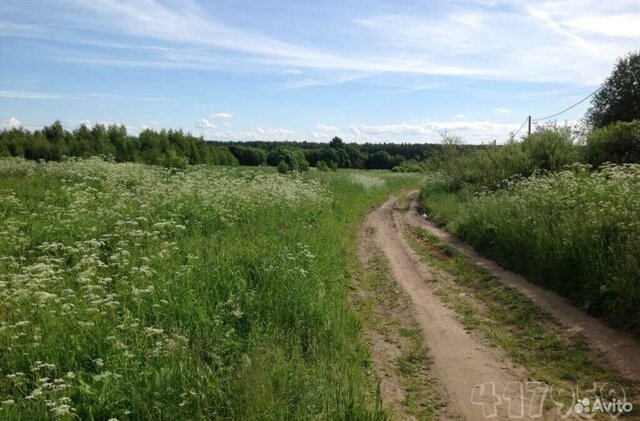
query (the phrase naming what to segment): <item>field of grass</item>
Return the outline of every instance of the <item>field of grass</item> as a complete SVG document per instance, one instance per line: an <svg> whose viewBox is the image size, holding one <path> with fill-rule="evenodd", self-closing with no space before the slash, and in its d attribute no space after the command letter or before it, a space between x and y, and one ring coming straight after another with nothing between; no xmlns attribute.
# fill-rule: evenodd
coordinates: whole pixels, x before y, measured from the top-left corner
<svg viewBox="0 0 640 421"><path fill-rule="evenodd" d="M348 249L353 246L355 225L367 211L393 191L418 185L417 175L347 171L282 176L264 169L192 167L180 172L136 164L115 164L95 159L51 164L4 158L0 164L0 419L209 419L214 418L267 419L385 419L368 366L368 355L359 338L359 325L346 300L350 282L347 275Z"/></svg>
<svg viewBox="0 0 640 421"><path fill-rule="evenodd" d="M579 306L615 324L640 332L640 220L640 164L608 165L594 171L585 166L577 165L565 170L507 182L503 188L474 194L449 192L441 187L447 183L437 174L431 175L422 192L422 202L428 213L451 231L508 267L523 273L538 282L567 296Z"/></svg>

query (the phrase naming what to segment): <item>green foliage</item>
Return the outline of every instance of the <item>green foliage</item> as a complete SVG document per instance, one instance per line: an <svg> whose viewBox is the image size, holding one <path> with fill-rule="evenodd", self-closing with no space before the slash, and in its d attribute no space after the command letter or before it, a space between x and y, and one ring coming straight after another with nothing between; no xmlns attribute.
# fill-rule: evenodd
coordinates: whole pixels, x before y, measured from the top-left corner
<svg viewBox="0 0 640 421"><path fill-rule="evenodd" d="M586 121L594 128L601 128L613 123L623 121L632 121L640 118L640 52L633 52L627 56L619 59L610 77L606 79L602 87L594 96L592 100L592 106L586 114Z"/></svg>
<svg viewBox="0 0 640 421"><path fill-rule="evenodd" d="M569 126L559 127L553 125L540 127L533 133L522 141L521 146L524 153L527 157L529 162L530 168L554 171L561 170L564 166L572 164L578 161L580 157L577 148L573 143L571 131Z"/></svg>
<svg viewBox="0 0 640 421"><path fill-rule="evenodd" d="M286 162L285 160L281 160L277 166L277 171L281 174L286 174L290 172L290 168Z"/></svg>
<svg viewBox="0 0 640 421"><path fill-rule="evenodd" d="M398 165L392 168L393 173L394 172L422 172L424 171L424 167L419 164L416 160L410 159L412 160L405 161Z"/></svg>
<svg viewBox="0 0 640 421"><path fill-rule="evenodd" d="M502 263L527 274L533 279L569 297L580 306L614 323L640 331L640 224L636 216L640 213L640 165L606 166L600 171L592 172L582 166L552 174L536 176L510 184L508 188L479 196L462 204L455 218L455 232Z"/></svg>
<svg viewBox="0 0 640 421"><path fill-rule="evenodd" d="M640 243L640 225L636 222L640 207L640 189L640 166L628 164L624 166L607 166L592 172L588 166L576 164L571 171L565 168L580 160L583 151L572 143L569 128L544 126L520 142L511 142L503 146L489 145L469 152L462 150L454 143L443 146L442 154L428 161L429 172L421 194L422 205L431 218L505 265L526 274L532 279L569 297L580 306L607 320L640 332L640 277ZM599 165L604 161L627 162L637 160L638 122L618 124L594 131L589 137L584 153L592 164Z"/></svg>
<svg viewBox="0 0 640 421"><path fill-rule="evenodd" d="M640 120L636 120L632 122L621 122L599 129L594 130L588 135L585 154L586 161L593 166L597 167L606 162L619 164L628 163L640 163Z"/></svg>
<svg viewBox="0 0 640 421"><path fill-rule="evenodd" d="M178 156L174 151L170 151L168 155L165 157L164 166L171 169L178 170L183 170L187 168L188 163L188 159L185 157Z"/></svg>
<svg viewBox="0 0 640 421"><path fill-rule="evenodd" d="M316 166L319 171L323 171L324 172L329 171L329 167L325 161L321 160L317 162Z"/></svg>
<svg viewBox="0 0 640 421"><path fill-rule="evenodd" d="M392 156L384 150L380 150L368 156L366 163L366 168L371 169L390 169L400 164L404 161L404 157L398 155Z"/></svg>
<svg viewBox="0 0 640 421"><path fill-rule="evenodd" d="M305 158L311 166L317 166L319 161L323 161L329 165L333 163L337 168L339 160L338 153L332 148L324 146L325 147L314 149L308 149L304 151Z"/></svg>
<svg viewBox="0 0 640 421"><path fill-rule="evenodd" d="M308 170L309 164L306 159L303 152L301 150L288 147L280 147L270 152L267 157L267 163L272 166L277 166L279 171L286 168L285 172L292 171L304 172Z"/></svg>
<svg viewBox="0 0 640 421"><path fill-rule="evenodd" d="M2 420L49 419L53 418L80 419L386 419L380 408L375 382L368 373L368 357L359 337L359 325L348 304L347 259L355 238L351 229L367 211L393 191L414 186L419 179L412 175L347 171L334 173L312 172L283 177L258 169L196 166L176 173L157 166L107 162L96 159L42 163L13 158L0 160L0 326L0 369L0 401L14 401L2 405Z"/></svg>
<svg viewBox="0 0 640 421"><path fill-rule="evenodd" d="M438 180L442 192L493 190L504 186L504 181L516 177L526 177L531 175L537 170L555 171L580 160L580 147L573 144L570 127L551 125L538 127L536 131L521 142L511 141L503 145L486 145L472 149L467 148L457 139L446 138L442 150L428 161L426 166L431 172L440 174Z"/></svg>
<svg viewBox="0 0 640 421"><path fill-rule="evenodd" d="M344 149L346 145L340 137L334 137L331 141L329 145L332 149L339 150L340 150Z"/></svg>
<svg viewBox="0 0 640 421"><path fill-rule="evenodd" d="M519 143L512 142L504 145L490 145L468 152L462 152L455 149L445 149L443 155L439 155L428 162L427 167L431 172L439 174L437 180L439 191L446 192L456 192L466 190L494 189L499 187L505 179L519 175L527 176L533 171L529 158Z"/></svg>
<svg viewBox="0 0 640 421"><path fill-rule="evenodd" d="M0 131L0 151L7 151L10 156L21 157L34 160L59 161L64 157L73 157L112 156L118 162L137 162L161 165L176 165L178 161L192 164L237 165L238 161L226 147L214 145L181 131L165 130L158 132L148 129L142 132L136 137L128 135L124 126L112 125L108 127L98 124L90 128L83 124L73 132L65 131L61 123L57 120L54 124L33 132L22 129L15 129Z"/></svg>
<svg viewBox="0 0 640 421"><path fill-rule="evenodd" d="M258 166L266 164L267 155L267 151L259 148L245 146L239 145L232 145L228 147L230 151L238 161L240 165L251 166Z"/></svg>
<svg viewBox="0 0 640 421"><path fill-rule="evenodd" d="M361 145L354 143L348 144L336 136L330 143L295 142L291 141L279 142L252 141L246 142L222 142L206 141L179 130L145 130L137 136L130 136L123 125L97 125L90 127L83 125L72 131L65 131L60 122L56 122L42 130L31 132L22 129L0 130L0 154L37 160L58 161L65 157L111 156L118 162L132 162L165 165L176 156L192 165L201 164L259 166L267 164L275 167L284 159L291 171L305 171L309 165L316 166L318 161L324 161L330 168L379 169L392 169L406 160L422 161L440 151L443 146L435 144L402 144L396 143L374 144L368 143ZM476 147L461 144L460 149L467 151Z"/></svg>

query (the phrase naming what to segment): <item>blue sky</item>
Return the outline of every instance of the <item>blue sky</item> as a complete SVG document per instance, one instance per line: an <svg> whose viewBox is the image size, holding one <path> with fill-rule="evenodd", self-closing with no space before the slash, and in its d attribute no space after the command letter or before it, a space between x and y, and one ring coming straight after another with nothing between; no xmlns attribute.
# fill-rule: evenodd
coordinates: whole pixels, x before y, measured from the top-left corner
<svg viewBox="0 0 640 421"><path fill-rule="evenodd" d="M610 72L617 58L640 47L640 2L625 0L500 1L470 0L429 1L405 0L269 0L206 1L202 0L3 0L0 6L0 125L39 128L59 118L67 127L98 123L123 122L133 134L145 128L180 128L213 140L302 140L327 141L337 134L348 141L390 141L435 142L444 131L474 143L502 141L530 115L542 117L563 109L592 92ZM587 102L561 117L570 121L578 120L588 106Z"/></svg>

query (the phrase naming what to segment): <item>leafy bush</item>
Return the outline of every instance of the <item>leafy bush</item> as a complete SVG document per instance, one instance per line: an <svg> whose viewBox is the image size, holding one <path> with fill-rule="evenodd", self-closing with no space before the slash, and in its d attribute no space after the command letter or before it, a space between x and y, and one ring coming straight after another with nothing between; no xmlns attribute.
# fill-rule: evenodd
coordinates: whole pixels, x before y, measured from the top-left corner
<svg viewBox="0 0 640 421"><path fill-rule="evenodd" d="M370 155L369 155L365 166L369 169L390 169L401 164L405 160L403 156L397 155L392 156L384 150L380 150Z"/></svg>
<svg viewBox="0 0 640 421"><path fill-rule="evenodd" d="M290 168L286 162L285 160L281 160L279 164L277 166L277 171L281 174L286 174L290 172Z"/></svg>
<svg viewBox="0 0 640 421"><path fill-rule="evenodd" d="M420 172L424 171L424 169L416 160L412 159L411 160L405 161L398 165L392 168L393 173L394 172Z"/></svg>
<svg viewBox="0 0 640 421"><path fill-rule="evenodd" d="M237 145L232 145L228 147L230 151L238 161L240 165L251 166L258 166L262 165L266 163L267 152L263 149L252 147Z"/></svg>
<svg viewBox="0 0 640 421"><path fill-rule="evenodd" d="M580 148L573 143L569 127L542 126L521 142L511 141L503 145L485 145L471 149L465 148L458 139L446 139L447 144L443 145L441 152L427 161L426 167L429 171L441 173L446 179L446 185L439 182L439 187L446 192L493 190L501 188L508 179L531 176L536 170L544 170L555 171L580 160Z"/></svg>
<svg viewBox="0 0 640 421"><path fill-rule="evenodd" d="M531 169L539 169L553 171L561 170L564 166L578 162L580 157L577 148L573 143L570 127L543 126L524 139L521 144L523 151L526 155Z"/></svg>
<svg viewBox="0 0 640 421"><path fill-rule="evenodd" d="M175 170L183 170L187 168L188 164L188 159L184 157L179 156L174 152L170 152L165 158L164 167L169 168Z"/></svg>
<svg viewBox="0 0 640 421"><path fill-rule="evenodd" d="M585 154L587 162L596 167L606 162L621 164L626 163L640 163L640 120L636 120L632 122L621 122L602 128L594 130L588 135Z"/></svg>
<svg viewBox="0 0 640 421"><path fill-rule="evenodd" d="M325 161L321 160L316 163L316 168L319 170L324 172L329 171L329 167Z"/></svg>
<svg viewBox="0 0 640 421"><path fill-rule="evenodd" d="M526 176L532 172L531 164L521 145L514 141L504 145L488 145L469 151L461 150L457 152L453 149L447 148L445 153L432 158L427 162L426 167L431 173L440 173L438 185L441 192L456 192L466 190L476 191L486 189L497 189L505 179L518 175Z"/></svg>
<svg viewBox="0 0 640 421"><path fill-rule="evenodd" d="M279 147L269 153L267 157L267 162L269 165L279 167L283 161L286 166L287 171L296 171L303 172L309 170L309 164L306 159L303 152L299 149L289 148L291 147ZM284 169L283 165L282 169Z"/></svg>

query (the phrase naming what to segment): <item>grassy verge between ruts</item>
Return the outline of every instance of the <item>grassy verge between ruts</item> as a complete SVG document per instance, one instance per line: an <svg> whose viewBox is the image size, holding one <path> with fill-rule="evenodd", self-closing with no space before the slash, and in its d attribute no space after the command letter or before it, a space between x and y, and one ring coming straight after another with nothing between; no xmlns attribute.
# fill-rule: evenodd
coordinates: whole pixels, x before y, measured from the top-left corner
<svg viewBox="0 0 640 421"><path fill-rule="evenodd" d="M443 398L444 392L430 370L431 361L418 324L413 315L411 300L391 276L386 258L370 239L374 236L373 228L369 227L359 234L361 243L351 256L352 277L356 286L351 296L352 304L362 324L362 331L371 353L371 366L378 380L381 398L385 408L393 419L410 419L429 420L436 419L445 405Z"/></svg>
<svg viewBox="0 0 640 421"><path fill-rule="evenodd" d="M525 368L529 376L552 387L557 392L547 402L550 406L555 399L557 405L565 404L564 411L568 412L573 399L572 392L589 393L595 383L601 386L607 384L621 385L629 402L638 402L638 387L625 380L612 370L595 361L589 353L587 345L581 335L568 335L552 316L541 310L526 297L515 289L505 286L453 248L441 242L421 228L413 227L406 232L409 243L435 270L435 283L439 297L450 304L458 314L466 329L477 331L493 345L502 348L513 362ZM639 412L635 408L633 413L625 415L635 419Z"/></svg>

